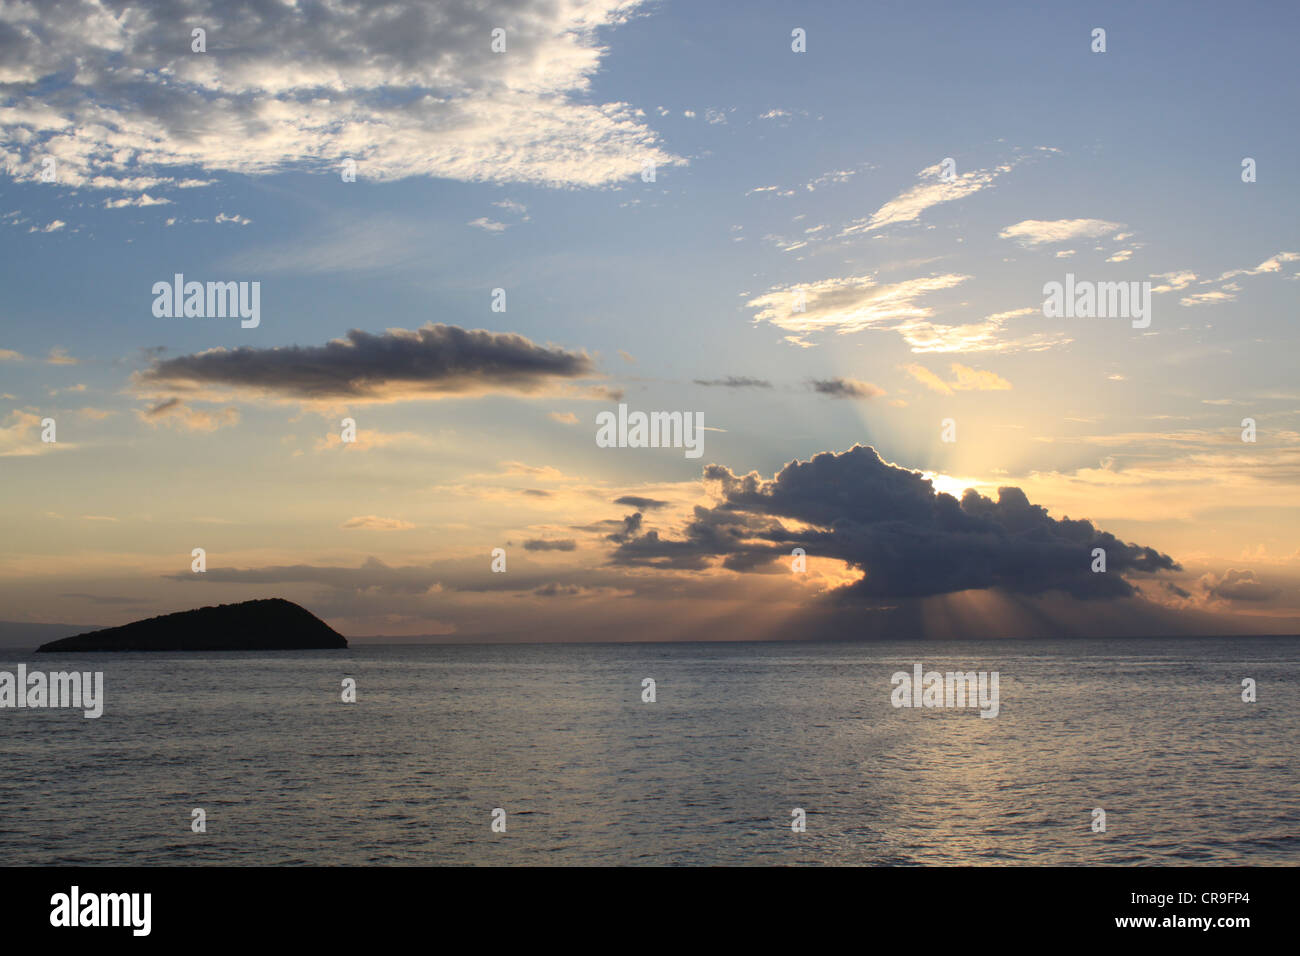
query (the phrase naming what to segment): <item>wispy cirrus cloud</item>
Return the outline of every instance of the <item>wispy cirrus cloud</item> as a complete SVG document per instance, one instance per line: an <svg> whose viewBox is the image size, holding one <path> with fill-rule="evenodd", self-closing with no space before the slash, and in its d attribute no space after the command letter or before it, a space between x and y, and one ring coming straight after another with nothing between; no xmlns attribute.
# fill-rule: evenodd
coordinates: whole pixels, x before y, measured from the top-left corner
<svg viewBox="0 0 1300 956"><path fill-rule="evenodd" d="M895 283L878 283L873 275L831 278L795 286L778 287L747 302L747 307L756 310L753 322L768 322L800 336L815 332L854 333L873 328L896 328L902 321L928 318L934 314L933 308L919 301L931 293L950 289L968 280L971 276L948 273L915 278Z"/></svg>
<svg viewBox="0 0 1300 956"><path fill-rule="evenodd" d="M916 221L928 210L938 205L969 197L992 186L999 177L1012 170L1026 156L1022 156L990 168L972 170L958 174L947 180L943 178L943 165L937 164L922 169L916 176L921 181L881 206L870 217L854 220L842 229L839 236L848 237L872 233L893 225Z"/></svg>
<svg viewBox="0 0 1300 956"><path fill-rule="evenodd" d="M1011 327L1012 320L1041 313L1041 308L1026 307L994 314L977 323L944 324L934 321L935 308L923 301L929 295L951 289L972 278L966 275L947 273L882 284L872 275L832 278L794 286L779 286L746 302L748 307L757 311L752 322L768 322L791 333L786 341L807 348L815 345L806 336L819 332L849 334L871 329L892 331L902 336L913 352L1041 351L1068 344L1073 340L1061 330L1038 331L1016 334Z"/></svg>
<svg viewBox="0 0 1300 956"><path fill-rule="evenodd" d="M1152 293L1165 293L1185 290L1195 284L1201 286L1220 284L1218 289L1190 293L1180 299L1180 305L1188 307L1234 301L1243 287L1233 280L1243 277L1254 277L1280 273L1288 263L1300 261L1300 252L1280 251L1252 268L1240 268L1227 270L1213 278L1200 278L1196 272L1189 270L1176 270L1163 273L1152 273L1149 278L1162 280L1152 288Z"/></svg>
<svg viewBox="0 0 1300 956"><path fill-rule="evenodd" d="M1230 270L1223 273L1214 281L1225 281L1240 276L1256 276L1266 274L1281 272L1284 264L1300 260L1300 253L1283 251L1276 254L1253 268L1249 268Z"/></svg>
<svg viewBox="0 0 1300 956"><path fill-rule="evenodd" d="M1149 278L1162 280L1152 288L1152 293L1164 293L1172 291L1180 291L1190 285L1197 280L1197 273L1185 270L1177 270L1163 273L1151 274Z"/></svg>
<svg viewBox="0 0 1300 956"><path fill-rule="evenodd" d="M187 431L200 432L209 432L239 423L240 415L237 409L229 407L211 412L192 408L179 397L170 397L147 409L137 411L137 418L153 426L161 424Z"/></svg>
<svg viewBox="0 0 1300 956"><path fill-rule="evenodd" d="M944 394L950 395L958 391L985 391L1008 390L1013 387L1009 381L993 372L985 370L978 370L959 363L951 363L951 370L955 378L947 382L929 369L918 364L907 365L903 368L916 380L931 390Z"/></svg>
<svg viewBox="0 0 1300 956"><path fill-rule="evenodd" d="M343 529L357 529L386 531L407 530L414 528L414 524L405 520L374 515L365 515L351 518L345 521L339 527Z"/></svg>
<svg viewBox="0 0 1300 956"><path fill-rule="evenodd" d="M901 323L895 329L906 341L914 353L952 353L994 351L1002 353L1025 351L1036 352L1067 345L1073 341L1066 333L1058 331L1044 331L1015 334L1010 328L1010 321L1032 315L1041 315L1041 308L1026 307L990 315L981 322L946 325L924 320L908 320Z"/></svg>

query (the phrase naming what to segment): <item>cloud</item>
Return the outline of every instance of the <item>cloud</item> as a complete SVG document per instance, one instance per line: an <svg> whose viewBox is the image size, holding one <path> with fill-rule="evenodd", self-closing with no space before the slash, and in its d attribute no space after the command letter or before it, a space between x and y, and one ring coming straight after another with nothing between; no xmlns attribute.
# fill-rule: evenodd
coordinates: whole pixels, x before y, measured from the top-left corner
<svg viewBox="0 0 1300 956"><path fill-rule="evenodd" d="M562 585L557 582L552 582L535 589L531 593L543 597L573 597L583 595L586 589L575 585Z"/></svg>
<svg viewBox="0 0 1300 956"><path fill-rule="evenodd" d="M856 220L843 229L839 236L844 237L873 232L895 224L915 221L927 210L939 204L965 198L991 186L997 178L1013 168L1014 162L987 169L973 170L946 182L941 177L943 171L941 165L937 164L921 170L917 177L922 181L883 205L868 218Z"/></svg>
<svg viewBox="0 0 1300 956"><path fill-rule="evenodd" d="M870 383L850 378L835 377L830 379L822 380L810 380L808 384L816 392L833 398L854 399L879 397L886 394L883 388Z"/></svg>
<svg viewBox="0 0 1300 956"><path fill-rule="evenodd" d="M1043 351L1068 344L1073 340L1063 332L1034 332L1012 338L1008 325L1010 320L1032 315L1041 317L1041 307L1025 307L990 315L980 322L949 325L937 324L924 319L906 320L894 327L915 353L932 353L995 351L1001 353L1024 351Z"/></svg>
<svg viewBox="0 0 1300 956"><path fill-rule="evenodd" d="M1230 568L1220 576L1208 571L1197 581L1197 586L1205 597L1222 601L1235 601L1254 602L1267 601L1277 596L1281 592L1278 588L1267 586L1257 579L1254 570L1239 570Z"/></svg>
<svg viewBox="0 0 1300 956"><path fill-rule="evenodd" d="M1150 274L1150 278L1164 280L1152 288L1152 293L1163 293L1173 291L1179 291L1191 285L1197 278L1197 273L1183 270L1156 274Z"/></svg>
<svg viewBox="0 0 1300 956"><path fill-rule="evenodd" d="M385 432L372 427L358 428L354 441L344 441L340 432L332 431L317 439L313 444L313 452L335 451L354 453L379 448L388 448L406 450L445 450L455 441L454 433L441 432L436 434L408 432Z"/></svg>
<svg viewBox="0 0 1300 956"><path fill-rule="evenodd" d="M1275 273L1281 271L1283 262L1292 262L1300 260L1300 253L1292 252L1280 252L1252 269L1239 269L1227 271L1221 274L1216 281L1224 281L1242 275L1255 276L1267 273Z"/></svg>
<svg viewBox="0 0 1300 956"><path fill-rule="evenodd" d="M417 330L390 329L380 335L355 329L323 346L292 346L261 349L251 347L219 348L176 358L156 360L150 368L136 375L137 386L143 389L230 389L298 401L390 402L498 392L537 393L556 383L592 375L594 365L586 353L538 346L523 336L430 323Z"/></svg>
<svg viewBox="0 0 1300 956"><path fill-rule="evenodd" d="M61 593L62 598L87 601L91 603L103 605L122 605L126 606L133 605L148 606L150 602L144 599L125 596L109 596L75 592Z"/></svg>
<svg viewBox="0 0 1300 956"><path fill-rule="evenodd" d="M662 148L640 112L620 102L601 103L593 97L591 81L604 55L598 31L625 21L641 5L635 0L522 4L509 0L462 0L380 7L363 4L268 4L255 0L196 0L114 7L71 0L49 0L39 5L0 5L0 84L5 84L6 102L0 113L0 150L9 174L36 180L44 156L57 157L60 184L135 189L181 167L261 176L294 167L337 173L343 158L355 159L360 177L385 181L410 176L557 186L604 186L640 173L644 159L663 167L684 162ZM207 53L191 52L192 25L207 29ZM492 29L504 27L506 51L492 52Z"/></svg>
<svg viewBox="0 0 1300 956"><path fill-rule="evenodd" d="M576 425L579 421L575 413L569 412L559 413L561 412L549 412L548 417L559 423L569 425Z"/></svg>
<svg viewBox="0 0 1300 956"><path fill-rule="evenodd" d="M920 383L933 390L942 394L952 394L956 391L977 391L1008 390L1013 387L1009 381L990 371L974 369L959 363L952 363L951 369L956 378L950 382L945 381L932 371L918 364L911 364L903 368Z"/></svg>
<svg viewBox="0 0 1300 956"><path fill-rule="evenodd" d="M491 477L524 476L543 481L569 482L578 480L551 466L535 466L517 461L504 461L499 463L503 470L499 475L477 476L470 477Z"/></svg>
<svg viewBox="0 0 1300 956"><path fill-rule="evenodd" d="M105 208L147 207L151 206L171 204L172 200L162 197L154 198L147 193L143 193L134 199L128 197L106 200L104 204ZM219 216L218 221L222 221Z"/></svg>
<svg viewBox="0 0 1300 956"><path fill-rule="evenodd" d="M1082 238L1096 238L1122 229L1124 224L1095 219L1069 219L1065 220L1025 220L1004 228L999 234L999 238L1014 240L1026 247L1069 241Z"/></svg>
<svg viewBox="0 0 1300 956"><path fill-rule="evenodd" d="M66 348L56 346L51 348L46 359L47 364L66 366L79 364L79 360L67 354Z"/></svg>
<svg viewBox="0 0 1300 956"><path fill-rule="evenodd" d="M1219 289L1189 294L1180 299L1180 305L1187 307L1208 304L1236 301L1236 294L1243 289L1239 283L1228 281L1243 276L1253 277L1282 271L1283 264L1300 260L1300 253L1281 251L1253 268L1244 268L1225 271L1216 278L1200 279L1198 284L1203 286L1215 283L1223 283ZM1197 274L1187 270L1151 274L1150 278L1164 280L1152 288L1152 293L1164 293L1183 290L1199 280Z"/></svg>
<svg viewBox="0 0 1300 956"><path fill-rule="evenodd" d="M918 302L923 296L955 287L971 277L966 275L943 274L916 278L896 283L881 284L871 275L830 278L794 286L777 287L748 301L747 307L756 310L753 322L766 321L788 331L803 334L821 331L849 334L873 328L897 329L906 320L926 319L933 315L933 308Z"/></svg>
<svg viewBox="0 0 1300 956"><path fill-rule="evenodd" d="M523 542L523 548L528 551L554 551L571 552L576 549L576 542L571 539L558 540L530 539Z"/></svg>
<svg viewBox="0 0 1300 956"><path fill-rule="evenodd" d="M286 565L244 569L229 567L210 567L203 576L195 576L192 572L164 575L169 580L192 581L197 577L208 583L268 584L311 583L358 592L373 590L383 593L423 594L438 584L437 575L432 566L414 566L392 567L370 556L357 568L336 566Z"/></svg>
<svg viewBox="0 0 1300 956"><path fill-rule="evenodd" d="M1230 292L1214 290L1185 296L1180 299L1180 304L1184 306L1191 306L1221 302L1234 301L1237 297Z"/></svg>
<svg viewBox="0 0 1300 956"><path fill-rule="evenodd" d="M708 387L744 388L746 387L772 388L772 383L766 380L748 377L729 376L725 378L708 380L704 379L693 379L695 384Z"/></svg>
<svg viewBox="0 0 1300 956"><path fill-rule="evenodd" d="M635 539L642 527L643 521L643 514L638 511L623 518L621 527L606 536L606 540L621 544L625 544ZM657 533L652 531L648 533L657 539Z"/></svg>
<svg viewBox="0 0 1300 956"><path fill-rule="evenodd" d="M24 359L21 353L13 350L5 349L0 349L0 361L23 361Z"/></svg>
<svg viewBox="0 0 1300 956"><path fill-rule="evenodd" d="M914 364L903 367L917 381L934 391L944 394L953 394L953 388L932 371L918 364Z"/></svg>
<svg viewBox="0 0 1300 956"><path fill-rule="evenodd" d="M663 568L707 569L719 558L724 568L742 572L760 570L798 545L811 556L836 559L861 572L860 578L831 592L836 599L869 603L982 589L1033 595L1059 590L1079 599L1129 597L1138 591L1127 575L1181 569L1172 559L1150 548L1123 542L1085 520L1055 519L1015 487L1000 488L997 502L968 489L961 499L935 491L931 480L916 472L883 461L872 447L858 445L843 453L820 453L808 461L793 461L767 481L754 472L740 477L722 465L707 465L703 476L719 487L719 503L709 509L698 505L681 539L662 539L654 529L622 541L610 556L613 564ZM1093 548L1104 548L1108 568L1103 574L1091 571Z"/></svg>
<svg viewBox="0 0 1300 956"><path fill-rule="evenodd" d="M631 495L627 495L614 499L614 503L624 505L635 508L639 511L643 511L660 509L668 506L670 502L651 498Z"/></svg>
<svg viewBox="0 0 1300 956"><path fill-rule="evenodd" d="M80 416L95 421L102 421L117 414L116 410L100 409L88 406L77 410L76 413Z"/></svg>
<svg viewBox="0 0 1300 956"><path fill-rule="evenodd" d="M40 454L57 447L55 443L47 443L40 440L41 416L19 410L12 410L5 419L5 424L0 426L0 457L16 457Z"/></svg>
<svg viewBox="0 0 1300 956"><path fill-rule="evenodd" d="M161 423L184 430L210 432L225 426L233 426L239 422L240 415L237 409L230 407L211 412L194 409L188 406L178 397L171 397L145 410L137 410L136 414L143 421L153 426Z"/></svg>
<svg viewBox="0 0 1300 956"><path fill-rule="evenodd" d="M374 515L365 515L351 518L340 524L341 529L360 529L389 531L394 530L408 530L416 527L412 523L399 519L382 517Z"/></svg>
<svg viewBox="0 0 1300 956"><path fill-rule="evenodd" d="M469 226L481 229L488 232L502 232L507 228L506 224L498 221L492 220L486 217L480 217L467 223Z"/></svg>
<svg viewBox="0 0 1300 956"><path fill-rule="evenodd" d="M748 301L746 306L756 311L753 323L765 321L796 334L785 337L789 343L807 348L814 346L805 337L814 332L849 334L871 329L893 331L903 337L913 352L1020 351L1041 351L1070 343L1071 339L1063 331L1035 332L1016 337L1010 333L1009 320L1030 315L1041 315L1041 306L1020 308L991 315L981 322L949 325L932 322L936 309L922 301L924 297L956 287L972 277L958 274L938 274L881 285L873 275L832 278L797 285L776 287Z"/></svg>

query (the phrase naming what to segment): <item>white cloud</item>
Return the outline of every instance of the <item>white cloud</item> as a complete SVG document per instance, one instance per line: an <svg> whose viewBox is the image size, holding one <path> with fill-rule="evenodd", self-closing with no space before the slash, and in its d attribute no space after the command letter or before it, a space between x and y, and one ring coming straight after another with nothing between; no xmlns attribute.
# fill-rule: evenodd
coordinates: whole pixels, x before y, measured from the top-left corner
<svg viewBox="0 0 1300 956"><path fill-rule="evenodd" d="M104 206L108 208L143 207L170 204L171 200L164 198L154 198L147 193L143 193L135 199L125 198L105 201Z"/></svg>
<svg viewBox="0 0 1300 956"><path fill-rule="evenodd" d="M1252 269L1239 269L1223 272L1216 281L1222 281L1243 275L1254 276L1266 273L1272 273L1281 271L1282 267L1281 263L1300 260L1300 253L1290 252L1280 252Z"/></svg>
<svg viewBox="0 0 1300 956"><path fill-rule="evenodd" d="M999 234L999 238L1014 240L1027 247L1074 240L1074 239L1099 237L1123 228L1123 224L1096 219L1070 219L1068 220L1025 220L1004 228Z"/></svg>
<svg viewBox="0 0 1300 956"><path fill-rule="evenodd" d="M1164 293L1172 291L1180 291L1193 283L1197 278L1197 273L1184 270L1155 274L1151 274L1149 278L1165 280L1152 289L1152 293Z"/></svg>
<svg viewBox="0 0 1300 956"><path fill-rule="evenodd" d="M1010 390L1013 386L1009 381L993 372L986 370L978 370L959 363L951 363L951 369L956 378L951 381L944 381L940 376L923 366L916 364L905 366L904 370L920 383L933 390L942 394L951 395L958 391L979 391Z"/></svg>
<svg viewBox="0 0 1300 956"><path fill-rule="evenodd" d="M0 424L0 457L30 456L45 453L61 445L67 447L65 443L49 443L41 441L41 416L20 410L12 410L4 420L4 424Z"/></svg>
<svg viewBox="0 0 1300 956"><path fill-rule="evenodd" d="M757 310L754 322L767 321L785 330L802 334L820 331L828 331L845 334L872 328L895 328L903 320L928 318L934 313L931 307L920 304L919 299L931 293L951 288L971 278L965 275L945 274L918 278L891 284L878 284L873 276L856 276L826 279L797 286L779 287L749 301L747 307Z"/></svg>
<svg viewBox="0 0 1300 956"><path fill-rule="evenodd" d="M941 179L942 165L936 164L921 170L917 177L923 181L883 205L870 217L853 221L841 231L841 237L869 233L894 224L916 221L926 210L936 205L967 197L991 186L998 177L1011 170L1019 159L988 169L974 170L957 176L949 182Z"/></svg>
<svg viewBox="0 0 1300 956"><path fill-rule="evenodd" d="M171 182L179 169L266 175L294 165L336 174L343 159L356 159L359 176L377 180L429 175L465 181L520 182L560 186L604 186L640 173L644 159L662 167L685 162L663 149L639 112L624 103L591 102L591 80L602 60L598 29L622 23L641 5L640 0L559 0L538 5L503 0L460 0L381 7L358 4L269 4L248 0L189 0L181 5L121 7L75 0L47 0L40 4L0 3L0 75L7 97L0 111L0 165L13 177L35 181L45 156L57 158L60 184L131 189ZM189 27L199 23L207 29L208 53L191 53ZM491 30L506 27L507 52L491 52Z"/></svg>
<svg viewBox="0 0 1300 956"><path fill-rule="evenodd" d="M1191 306L1236 300L1236 296L1232 293L1220 291L1208 291L1187 296L1180 299L1180 304L1184 306Z"/></svg>

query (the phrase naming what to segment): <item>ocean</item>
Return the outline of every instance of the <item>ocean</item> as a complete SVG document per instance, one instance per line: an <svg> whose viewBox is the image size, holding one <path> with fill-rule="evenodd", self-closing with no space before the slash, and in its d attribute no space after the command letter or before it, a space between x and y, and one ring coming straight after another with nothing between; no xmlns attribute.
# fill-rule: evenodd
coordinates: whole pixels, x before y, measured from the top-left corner
<svg viewBox="0 0 1300 956"><path fill-rule="evenodd" d="M109 864L785 865L1212 864L1300 864L1299 663L1296 637L1083 641L573 645L355 645L346 652L39 654L0 649L0 671L104 671L104 713L94 720L73 709L0 709L0 858L6 865ZM894 707L892 675L920 662L925 671L983 671L999 675L996 718L971 707ZM356 703L342 701L344 678L356 680ZM1258 700L1242 702L1244 678L1256 681ZM195 808L204 810L207 832L192 832ZM654 680L654 702L643 702L645 678ZM496 809L504 811L504 833L492 828ZM796 810L803 810L806 830L795 833Z"/></svg>

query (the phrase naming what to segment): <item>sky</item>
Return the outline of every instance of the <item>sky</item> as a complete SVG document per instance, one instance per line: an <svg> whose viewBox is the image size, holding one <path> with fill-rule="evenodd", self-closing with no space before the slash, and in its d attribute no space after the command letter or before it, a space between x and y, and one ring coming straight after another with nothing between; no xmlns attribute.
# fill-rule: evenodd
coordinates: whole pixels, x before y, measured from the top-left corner
<svg viewBox="0 0 1300 956"><path fill-rule="evenodd" d="M298 602L345 634L459 641L852 639L1297 632L1300 628L1300 385L1294 372L1300 255L1294 43L1300 10L1272 3L1033 4L710 4L613 0L412 4L55 0L0 8L0 621L111 625L191 607L278 595ZM598 415L676 411L703 424L698 458L682 447L601 447ZM173 314L170 283L257 283L257 316ZM1133 288L1132 315L1050 314L1049 283Z"/></svg>

